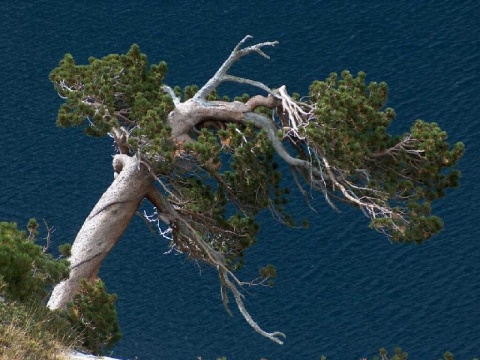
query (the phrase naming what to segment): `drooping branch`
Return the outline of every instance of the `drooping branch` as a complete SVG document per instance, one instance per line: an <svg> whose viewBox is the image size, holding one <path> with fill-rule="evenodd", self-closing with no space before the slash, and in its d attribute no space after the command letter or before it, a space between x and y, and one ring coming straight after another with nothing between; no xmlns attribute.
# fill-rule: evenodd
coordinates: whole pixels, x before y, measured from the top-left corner
<svg viewBox="0 0 480 360"><path fill-rule="evenodd" d="M281 86L278 90L279 97L280 97L282 106L281 107L282 115L287 118L289 124L289 128L287 134L288 136L293 135L294 139L302 140L306 140L306 128L313 117L314 106L303 103L300 103L292 99L288 93L285 86ZM300 128L303 131L300 134Z"/></svg>
<svg viewBox="0 0 480 360"><path fill-rule="evenodd" d="M253 113L248 113L245 118L252 122L259 128L265 130L270 141L277 154L288 164L292 167L303 169L300 174L307 174L306 180L312 187L322 191L328 203L333 206L329 198L330 192L338 189L347 201L358 206L369 218L374 219L381 217L389 218L396 217L398 222L407 223L401 212L394 212L387 203L385 194L374 196L368 197L363 194L357 195L354 188L344 179L336 175L327 158L319 149L309 148L310 151L314 152L318 162L304 160L299 158L295 158L290 155L277 136L275 124L269 119L261 114ZM310 114L298 111L295 107L291 107L291 111L298 118L295 120L299 124L306 121L301 116L310 116ZM332 185L332 190L327 189L325 180L328 180ZM364 190L374 193L374 189L364 188ZM297 139L302 141L302 136ZM401 228L395 226L397 230Z"/></svg>
<svg viewBox="0 0 480 360"><path fill-rule="evenodd" d="M162 213L163 221L167 221L170 227L174 228L174 235L180 233L194 243L202 254L203 260L217 269L221 282L221 290L223 303L228 313L232 314L228 308L228 297L225 289L231 290L239 311L253 329L260 334L279 344L284 344L278 337L287 337L283 333L277 331L270 333L263 330L253 319L246 308L243 302L243 296L240 292L237 287L228 277L232 277L238 285L243 285L231 271L227 269L224 254L213 249L198 233L194 228L166 199L157 188L152 188L146 195L147 199Z"/></svg>
<svg viewBox="0 0 480 360"><path fill-rule="evenodd" d="M229 279L227 274L224 269L219 269L219 273L222 284L222 298L226 294L223 289L225 287L233 293L237 306L241 313L244 317L250 326L258 333L279 344L282 345L283 341L278 338L280 337L287 338L284 333L277 331L269 333L260 328L254 320L246 309L243 302L243 296L238 289ZM227 301L224 297L224 304L226 305Z"/></svg>

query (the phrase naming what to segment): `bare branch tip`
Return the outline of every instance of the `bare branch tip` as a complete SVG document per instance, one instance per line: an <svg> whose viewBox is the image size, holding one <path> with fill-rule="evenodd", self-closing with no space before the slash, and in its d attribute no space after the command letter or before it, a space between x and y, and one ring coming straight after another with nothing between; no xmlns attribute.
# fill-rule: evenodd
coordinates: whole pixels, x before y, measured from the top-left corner
<svg viewBox="0 0 480 360"><path fill-rule="evenodd" d="M247 35L235 46L234 51L234 52L239 50L244 43L253 38L253 36L249 35Z"/></svg>
<svg viewBox="0 0 480 360"><path fill-rule="evenodd" d="M277 343L281 345L285 344L284 343L283 341L278 338L280 337L284 337L282 338L286 339L286 335L285 334L281 332L276 331L267 335L270 335L266 337Z"/></svg>

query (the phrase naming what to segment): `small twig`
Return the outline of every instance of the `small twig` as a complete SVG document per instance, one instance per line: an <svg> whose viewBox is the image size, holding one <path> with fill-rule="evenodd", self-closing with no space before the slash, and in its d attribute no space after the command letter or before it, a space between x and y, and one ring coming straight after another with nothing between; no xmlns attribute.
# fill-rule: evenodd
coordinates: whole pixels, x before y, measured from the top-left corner
<svg viewBox="0 0 480 360"><path fill-rule="evenodd" d="M175 106L179 105L181 103L181 99L177 96L172 88L166 85L162 85L161 90L171 96L173 102Z"/></svg>
<svg viewBox="0 0 480 360"><path fill-rule="evenodd" d="M56 231L54 227L49 227L47 221L44 219L43 219L45 227L46 227L47 231L47 235L45 239L46 240L46 244L43 248L43 253L46 253L48 250L50 246L51 242L51 234Z"/></svg>

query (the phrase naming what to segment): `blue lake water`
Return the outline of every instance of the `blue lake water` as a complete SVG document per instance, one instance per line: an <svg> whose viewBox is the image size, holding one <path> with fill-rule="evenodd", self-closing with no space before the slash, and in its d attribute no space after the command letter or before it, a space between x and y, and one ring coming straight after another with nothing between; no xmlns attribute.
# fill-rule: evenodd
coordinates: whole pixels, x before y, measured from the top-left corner
<svg viewBox="0 0 480 360"><path fill-rule="evenodd" d="M223 309L215 272L194 265L181 256L165 255L167 242L150 234L138 217L105 263L100 274L110 290L119 294L118 307L124 338L112 351L115 357L134 359L214 359L223 355L231 359L319 359L322 353L330 359L357 359L374 354L379 347L403 347L413 359L437 359L448 349L461 360L480 356L480 259L479 235L480 173L478 164L480 125L480 2L475 0L321 1L140 1L3 1L0 16L0 118L1 128L0 219L25 224L29 217L44 218L57 229L53 236L56 244L72 240L96 201L111 182L112 141L87 138L78 130L61 130L54 125L59 100L47 77L66 51L72 53L79 63L86 62L90 55L100 57L113 52L126 52L132 43L138 43L153 63L164 59L170 67L166 83L172 85L203 84L214 73L240 39L249 33L258 41L279 40L279 46L267 50L272 60L255 57L243 59L231 71L275 87L285 84L292 91L306 93L311 81L345 69L367 72L370 81L387 81L390 89L389 103L398 113L393 129L403 133L416 118L438 122L450 135L451 142L464 141L468 150L460 165L463 175L462 186L435 206L447 225L442 233L421 246L394 245L368 228L366 219L354 209L335 214L318 195L316 199L317 214L307 211L301 196L292 196L291 212L309 216L312 227L307 231L285 229L265 215L258 244L247 253L247 264L241 275L248 279L265 263L274 263L280 275L275 287L247 289L247 306L256 320L268 331L279 330L288 334L282 347L256 334L236 311L231 319Z"/></svg>

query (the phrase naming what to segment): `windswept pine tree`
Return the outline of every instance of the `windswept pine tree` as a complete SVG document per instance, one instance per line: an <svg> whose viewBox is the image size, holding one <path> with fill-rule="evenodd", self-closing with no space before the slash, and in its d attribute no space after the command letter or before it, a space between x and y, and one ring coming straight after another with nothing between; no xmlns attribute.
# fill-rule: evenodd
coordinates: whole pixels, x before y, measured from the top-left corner
<svg viewBox="0 0 480 360"><path fill-rule="evenodd" d="M257 54L268 59L265 49L275 46L277 42L264 42L247 46L248 35L233 50L230 55L206 84L199 88L192 86L182 89L163 83L167 68L165 62L150 65L136 44L124 55L113 54L100 59L91 57L87 65L78 65L69 53L49 75L59 96L65 100L58 112L57 124L63 127L84 126L86 134L99 137L111 136L118 151L113 160L114 179L85 221L72 246L70 261L70 277L56 286L48 304L51 309L64 308L74 297L83 278L93 282L104 259L121 236L143 200L148 200L157 210L148 220L157 224L160 234L171 241L170 246L194 260L210 265L218 271L223 301L228 312L228 297L232 295L238 308L249 324L259 333L280 344L285 335L279 331L266 332L257 325L244 306L242 286L248 284L235 275L243 263L245 250L256 242L260 225L257 221L258 212L269 209L280 226L294 226L294 221L285 208L289 192L297 190L304 195L307 207L323 199L334 208L340 203L349 203L370 219L370 227L382 233L393 242L421 243L443 229L442 219L432 214L431 203L459 184L459 172L455 167L464 150L462 142L449 146L446 133L437 124L416 120L407 134L389 134L389 126L396 116L393 109L386 107L388 89L385 83L367 82L365 73L352 74L347 71L313 82L305 95L289 94L285 85L274 89L257 80L231 75L231 67L244 56ZM255 94L230 100L218 95L217 88L226 82L250 85ZM275 269L270 266L261 271L265 279L275 276ZM291 177L295 189L283 188L282 177ZM311 199L314 190L321 195Z"/></svg>

